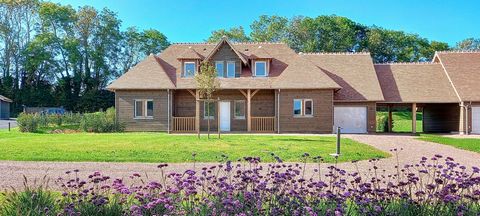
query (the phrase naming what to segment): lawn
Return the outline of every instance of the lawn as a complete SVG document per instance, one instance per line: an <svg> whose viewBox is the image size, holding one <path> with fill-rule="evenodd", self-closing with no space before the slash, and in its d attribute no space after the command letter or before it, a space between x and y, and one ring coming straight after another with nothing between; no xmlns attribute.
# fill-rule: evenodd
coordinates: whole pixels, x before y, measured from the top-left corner
<svg viewBox="0 0 480 216"><path fill-rule="evenodd" d="M435 135L426 134L422 134L418 139L420 140L432 142L442 144L449 145L457 148L471 151L475 152L480 153L480 139L470 138L453 138Z"/></svg>
<svg viewBox="0 0 480 216"><path fill-rule="evenodd" d="M393 122L393 132L402 132L400 133L406 132L410 132L412 131L412 127L411 112L403 111L400 111L396 112L392 112ZM416 125L416 131L419 133L423 132L422 121L423 115L421 112L417 112ZM389 112L377 112L377 115L382 115L387 116Z"/></svg>
<svg viewBox="0 0 480 216"><path fill-rule="evenodd" d="M171 135L163 133L117 133L103 134L85 133L67 134L23 133L16 130L9 132L5 130L0 130L0 160L35 161L88 161L111 162L168 162L172 163L183 162L192 162L192 152L197 153L196 161L207 162L219 161L224 153L231 160L236 160L245 156L259 156L264 161L273 161L272 152L279 156L282 160L291 162L300 161L302 154L306 152L313 156L321 155L327 161L332 162L333 158L329 154L335 152L336 137L330 136L282 136L260 135L225 135L220 139L214 138L210 140L203 136L199 139L193 135ZM367 159L388 157L389 154L364 144L348 139L342 139L342 155L338 161L363 160Z"/></svg>

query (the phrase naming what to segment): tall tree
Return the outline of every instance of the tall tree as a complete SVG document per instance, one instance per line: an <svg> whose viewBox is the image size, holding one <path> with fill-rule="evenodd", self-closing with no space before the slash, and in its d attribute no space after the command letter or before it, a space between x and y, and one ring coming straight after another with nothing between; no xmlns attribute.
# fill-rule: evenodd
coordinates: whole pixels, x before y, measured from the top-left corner
<svg viewBox="0 0 480 216"><path fill-rule="evenodd" d="M242 26L239 27L234 27L228 30L222 29L217 30L213 31L211 35L206 41L209 42L217 42L221 40L223 36L227 36L231 41L236 42L247 42L252 40L246 35L244 30Z"/></svg>
<svg viewBox="0 0 480 216"><path fill-rule="evenodd" d="M480 38L467 38L457 43L455 49L462 50L479 50L480 48Z"/></svg>
<svg viewBox="0 0 480 216"><path fill-rule="evenodd" d="M278 16L270 16L262 15L250 25L251 32L250 35L253 41L260 42L287 42L288 26L289 21L287 18Z"/></svg>

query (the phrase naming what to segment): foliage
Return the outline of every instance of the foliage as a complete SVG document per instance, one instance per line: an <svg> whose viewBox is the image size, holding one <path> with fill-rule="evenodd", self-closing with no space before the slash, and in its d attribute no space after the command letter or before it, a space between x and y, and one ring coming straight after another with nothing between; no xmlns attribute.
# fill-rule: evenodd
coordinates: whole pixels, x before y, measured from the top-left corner
<svg viewBox="0 0 480 216"><path fill-rule="evenodd" d="M108 133L104 134L77 133L71 134L66 133L54 134L47 133L41 134L21 133L17 131L0 130L0 145L2 149L0 153L0 160L31 161L80 161L109 162L168 162L175 163L192 162L191 153L198 152L196 160L202 162L217 162L222 154L228 155L233 160L241 159L245 155L258 156L268 163L274 159L269 157L269 152L276 152L284 161L293 162L300 161L298 155L308 151L325 157L327 162L333 162L333 158L327 156L334 151L336 144L336 138L331 136L283 136L261 135L252 136L246 135L226 135L219 139L215 137L208 140L205 135L198 139L195 135L174 136L165 133L151 132ZM354 160L362 160L389 157L389 154L362 143L342 137L342 157L338 160L345 163Z"/></svg>
<svg viewBox="0 0 480 216"><path fill-rule="evenodd" d="M5 194L5 200L0 203L0 215L5 216L15 216L19 215L28 216L52 216L57 215L59 210L53 193L49 191L46 185L47 183L45 179L43 179L42 185L29 186L26 178L24 178L24 190L20 192L14 191Z"/></svg>
<svg viewBox="0 0 480 216"><path fill-rule="evenodd" d="M113 11L106 9L98 10L90 6L83 6L76 9L69 5L64 5L47 1L30 0L20 1L1 1L0 9L0 93L14 100L11 111L15 114L22 110L22 105L31 106L64 106L68 111L79 112L91 112L113 106L114 102L114 93L103 90L109 82L121 75L150 53L158 53L167 47L169 43L165 35L156 30L148 29L138 32L135 27L127 28L127 31L121 31L121 21Z"/></svg>
<svg viewBox="0 0 480 216"><path fill-rule="evenodd" d="M87 113L82 116L79 127L82 131L87 132L103 133L108 132L120 132L124 130L124 125L116 121L115 112L115 108L110 108L103 112Z"/></svg>
<svg viewBox="0 0 480 216"><path fill-rule="evenodd" d="M467 38L457 43L455 48L459 50L480 50L480 38Z"/></svg>
<svg viewBox="0 0 480 216"><path fill-rule="evenodd" d="M205 41L210 42L216 42L221 41L222 37L226 36L228 37L230 41L237 42L247 42L251 40L245 33L244 29L240 26L241 27L234 27L228 30L222 29L216 30L212 32L210 37Z"/></svg>
<svg viewBox="0 0 480 216"><path fill-rule="evenodd" d="M412 128L411 111L407 110L395 109L396 110L392 112L393 121L392 119L392 131L398 133L406 132L410 133L412 130ZM417 116L416 131L421 133L422 131L423 133L423 126L422 122L423 114L422 112L417 112ZM379 118L382 118L381 121L388 121L388 112L377 112L377 123L378 123ZM380 125L377 124L377 128L378 130ZM384 129L389 129L385 125Z"/></svg>
<svg viewBox="0 0 480 216"><path fill-rule="evenodd" d="M388 132L388 115L376 115L376 127L377 127L376 131L379 132Z"/></svg>
<svg viewBox="0 0 480 216"><path fill-rule="evenodd" d="M17 121L20 132L37 132L39 127L39 120L38 115L32 114L28 114L22 113L18 116Z"/></svg>
<svg viewBox="0 0 480 216"><path fill-rule="evenodd" d="M195 75L195 79L197 87L197 91L199 91L199 95L201 99L206 99L205 103L209 103L209 104L206 111L209 115L211 113L210 108L210 103L213 103L212 99L213 93L219 89L220 88L220 84L217 78L217 72L215 68L211 63L207 62L203 62L200 67L200 72ZM208 138L210 138L210 118L208 118Z"/></svg>
<svg viewBox="0 0 480 216"><path fill-rule="evenodd" d="M240 162L231 162L226 155L223 161L217 165L190 169L183 172L167 172L169 164L158 164L160 177L156 179L147 178L136 172L131 173L128 180L118 178L114 179L97 171L82 180L79 170L67 171L64 177L58 178L56 182L61 188L62 194L57 203L67 215L87 215L96 212L112 215L287 215L477 215L480 211L480 169L476 167L468 168L455 162L453 158L436 155L430 158L422 157L418 163L394 164L389 171L381 171L377 166L378 160L371 160L367 173L343 170L335 165L324 165L322 157L311 157L307 152L302 155L303 160L301 164L284 164L281 158L272 153L271 157L277 162L263 165L258 157L244 157ZM306 176L306 162L314 162L317 166L311 176ZM391 151L398 156L399 152L395 149Z"/></svg>

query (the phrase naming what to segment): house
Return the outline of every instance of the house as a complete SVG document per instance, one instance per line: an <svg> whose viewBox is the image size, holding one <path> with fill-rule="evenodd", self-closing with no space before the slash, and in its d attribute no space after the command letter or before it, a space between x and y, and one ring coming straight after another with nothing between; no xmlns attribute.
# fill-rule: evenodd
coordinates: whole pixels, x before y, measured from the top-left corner
<svg viewBox="0 0 480 216"><path fill-rule="evenodd" d="M468 121L475 133L477 114L476 102L478 93L468 93L469 83L464 83L463 70L469 70L470 76L478 75L480 70L466 66L460 69L457 64L478 64L478 59L461 62L449 53L438 53L432 63L405 64L373 64L369 53L297 53L284 43L232 43L226 37L217 43L183 43L173 44L158 55L150 55L108 86L108 89L115 92L115 103L118 120L125 123L127 131L148 131L193 132L206 130L209 118L212 130L246 132L305 133L332 133L338 125L345 133L374 133L376 129L376 113L378 107L394 107L401 106L424 110L428 114L423 124L433 132L440 131L461 132ZM213 96L219 103L210 103L202 101L196 89L194 75L199 72L199 65L206 60L216 67L221 88ZM478 58L474 53L458 53L467 58ZM459 98L458 91L465 91L465 99ZM457 86L453 82L462 83Z"/></svg>
<svg viewBox="0 0 480 216"><path fill-rule="evenodd" d="M9 119L10 117L10 105L13 101L10 99L1 95L0 96L0 119Z"/></svg>

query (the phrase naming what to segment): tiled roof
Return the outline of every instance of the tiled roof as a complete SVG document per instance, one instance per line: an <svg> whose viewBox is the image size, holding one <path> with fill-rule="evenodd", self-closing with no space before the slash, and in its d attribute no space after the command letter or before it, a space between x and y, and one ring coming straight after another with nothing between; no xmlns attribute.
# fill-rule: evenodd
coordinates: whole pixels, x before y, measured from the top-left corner
<svg viewBox="0 0 480 216"><path fill-rule="evenodd" d="M12 100L2 95L0 95L0 101L3 101L11 103L14 102Z"/></svg>
<svg viewBox="0 0 480 216"><path fill-rule="evenodd" d="M168 75L160 62L163 60L157 58L153 55L149 55L146 59L140 62L135 66L116 80L111 83L107 88L111 90L120 89L133 89L138 90L161 89L171 89L175 87L172 81L172 78L168 76Z"/></svg>
<svg viewBox="0 0 480 216"><path fill-rule="evenodd" d="M434 61L440 62L444 66L445 70L452 82L457 92L462 101L480 101L480 51L451 51L449 52L437 52Z"/></svg>
<svg viewBox="0 0 480 216"><path fill-rule="evenodd" d="M362 52L363 53L308 53L302 54L303 57L311 61L332 79L342 87L339 91L335 92L334 99L337 101L382 101L384 100L382 92L373 64L370 54Z"/></svg>
<svg viewBox="0 0 480 216"><path fill-rule="evenodd" d="M187 49L182 53L178 56L178 59L191 59L200 60L204 58L205 57L201 56L198 52L196 52L190 45L188 49Z"/></svg>
<svg viewBox="0 0 480 216"><path fill-rule="evenodd" d="M383 93L386 102L397 103L454 103L459 102L459 100L441 65L437 63L394 63L392 64L376 64L375 68Z"/></svg>
<svg viewBox="0 0 480 216"><path fill-rule="evenodd" d="M295 88L302 89L338 89L341 87L319 69L312 63L301 57L285 44L281 43L230 43L226 43L231 46L240 56L247 57L253 52L257 52L256 50L261 49L271 57L271 63L268 77L253 77L251 72L248 66L243 66L241 76L236 78L219 78L220 88L231 89L244 89L248 88L257 89L291 89ZM193 50L200 56L206 56L205 59L212 55L218 47L218 44L206 43L187 43L183 44L174 44L170 46L157 56L157 61L153 61L152 57L147 58L111 84L108 88L112 90L119 89L165 89L169 88L174 89L192 89L197 87L193 78L184 78L180 77L182 65L178 58L188 50Z"/></svg>

